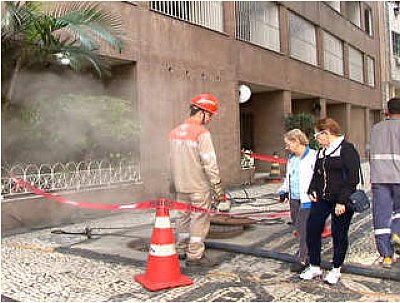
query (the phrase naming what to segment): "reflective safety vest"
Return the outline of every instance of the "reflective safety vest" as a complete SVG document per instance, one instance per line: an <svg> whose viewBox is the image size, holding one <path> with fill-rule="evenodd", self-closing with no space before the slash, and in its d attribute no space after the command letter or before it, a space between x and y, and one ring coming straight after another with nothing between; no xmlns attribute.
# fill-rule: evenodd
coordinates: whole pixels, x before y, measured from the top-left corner
<svg viewBox="0 0 400 303"><path fill-rule="evenodd" d="M370 138L370 159L371 183L400 183L400 119L388 119L373 126Z"/></svg>
<svg viewBox="0 0 400 303"><path fill-rule="evenodd" d="M169 136L170 143L171 163L172 173L176 191L184 193L206 192L210 190L211 186L220 182L219 168L217 164L216 156L210 133L201 123L189 118L182 124L172 130Z"/></svg>

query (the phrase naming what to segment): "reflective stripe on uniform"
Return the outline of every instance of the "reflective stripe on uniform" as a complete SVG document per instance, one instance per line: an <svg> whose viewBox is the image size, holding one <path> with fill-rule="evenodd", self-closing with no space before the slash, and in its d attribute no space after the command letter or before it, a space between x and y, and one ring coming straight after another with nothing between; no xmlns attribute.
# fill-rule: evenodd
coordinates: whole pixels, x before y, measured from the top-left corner
<svg viewBox="0 0 400 303"><path fill-rule="evenodd" d="M375 229L374 232L375 235L387 234L391 234L391 229L389 228L383 228L379 229Z"/></svg>
<svg viewBox="0 0 400 303"><path fill-rule="evenodd" d="M150 246L149 253L150 255L162 257L170 256L176 254L175 248L175 244L167 244L163 245L151 244Z"/></svg>
<svg viewBox="0 0 400 303"><path fill-rule="evenodd" d="M188 140L182 139L184 140L178 139L173 139L170 141L174 141L177 146L188 146L194 148L196 148L198 146L198 142L192 140Z"/></svg>
<svg viewBox="0 0 400 303"><path fill-rule="evenodd" d="M171 225L169 217L156 217L155 224L155 228L171 228Z"/></svg>
<svg viewBox="0 0 400 303"><path fill-rule="evenodd" d="M371 159L376 160L396 160L400 161L400 155L396 154L373 154L372 156L371 154Z"/></svg>
<svg viewBox="0 0 400 303"><path fill-rule="evenodd" d="M188 239L190 236L190 234L188 233L179 233L178 236L179 239Z"/></svg>
<svg viewBox="0 0 400 303"><path fill-rule="evenodd" d="M209 153L204 153L200 155L203 161L208 161L210 159L214 159L216 158L216 154L213 152L207 152Z"/></svg>
<svg viewBox="0 0 400 303"><path fill-rule="evenodd" d="M202 242L202 238L200 237L191 237L190 239L190 243L201 243Z"/></svg>

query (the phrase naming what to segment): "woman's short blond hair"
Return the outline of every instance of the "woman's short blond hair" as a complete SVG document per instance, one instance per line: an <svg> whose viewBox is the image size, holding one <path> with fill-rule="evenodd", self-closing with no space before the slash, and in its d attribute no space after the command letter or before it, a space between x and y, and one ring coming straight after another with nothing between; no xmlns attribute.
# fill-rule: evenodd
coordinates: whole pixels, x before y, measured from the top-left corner
<svg viewBox="0 0 400 303"><path fill-rule="evenodd" d="M293 129L284 134L284 138L285 138L290 141L296 141L303 145L307 145L309 144L309 140L305 133L299 129Z"/></svg>

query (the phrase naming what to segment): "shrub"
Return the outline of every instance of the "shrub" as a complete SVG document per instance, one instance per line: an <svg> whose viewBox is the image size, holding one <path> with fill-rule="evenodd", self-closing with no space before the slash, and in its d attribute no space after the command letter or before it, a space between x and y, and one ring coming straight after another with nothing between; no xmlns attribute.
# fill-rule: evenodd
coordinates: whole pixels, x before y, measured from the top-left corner
<svg viewBox="0 0 400 303"><path fill-rule="evenodd" d="M315 119L313 115L308 113L301 113L297 114L290 114L286 116L284 121L285 125L285 130L288 131L297 128L303 131L308 137L310 141L310 147L314 149L318 149L318 143L315 139L313 135L314 133L314 129Z"/></svg>

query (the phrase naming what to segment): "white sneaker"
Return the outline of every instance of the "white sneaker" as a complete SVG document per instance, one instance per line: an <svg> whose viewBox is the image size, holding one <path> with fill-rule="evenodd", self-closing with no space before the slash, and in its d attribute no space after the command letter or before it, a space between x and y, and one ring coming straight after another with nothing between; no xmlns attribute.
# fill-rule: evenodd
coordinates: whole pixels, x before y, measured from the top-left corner
<svg viewBox="0 0 400 303"><path fill-rule="evenodd" d="M305 269L300 275L299 277L304 280L309 280L313 279L322 275L322 271L320 267L318 266L313 266L311 265Z"/></svg>
<svg viewBox="0 0 400 303"><path fill-rule="evenodd" d="M336 284L339 280L341 276L340 267L338 268L334 268L328 272L328 273L324 278L323 280L328 283L331 284Z"/></svg>

